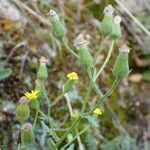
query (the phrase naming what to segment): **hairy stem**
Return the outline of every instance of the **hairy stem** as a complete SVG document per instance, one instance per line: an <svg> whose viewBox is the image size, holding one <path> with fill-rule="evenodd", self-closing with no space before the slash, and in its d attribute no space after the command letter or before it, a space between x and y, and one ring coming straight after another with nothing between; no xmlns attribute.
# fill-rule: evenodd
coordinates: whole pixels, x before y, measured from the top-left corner
<svg viewBox="0 0 150 150"><path fill-rule="evenodd" d="M35 117L34 121L33 128L35 128L37 121L39 111L37 109L36 111Z"/></svg>
<svg viewBox="0 0 150 150"><path fill-rule="evenodd" d="M70 127L64 134L61 138L56 144L57 149L58 147L63 141L67 136L70 131L76 126L76 124L80 122L81 117L78 117L72 124Z"/></svg>
<svg viewBox="0 0 150 150"><path fill-rule="evenodd" d="M88 129L89 129L90 126L88 126L85 128L76 135L71 142L68 143L61 148L61 150L63 150L67 147L75 140L76 140L77 137L82 134Z"/></svg>
<svg viewBox="0 0 150 150"><path fill-rule="evenodd" d="M113 84L110 89L102 98L100 96L100 98L93 108L88 112L84 114L87 115L93 113L94 110L98 107L102 105L103 105L104 101L108 98L118 85L120 81L119 79L115 79L113 83Z"/></svg>
<svg viewBox="0 0 150 150"><path fill-rule="evenodd" d="M65 95L67 103L68 108L70 113L71 118L72 117L74 113L73 114L73 110L70 102L69 96L68 98L67 92ZM79 150L83 150L82 144L80 136L77 136L78 146L79 144ZM78 128L76 125L75 130L76 134L78 134L79 130L78 132Z"/></svg>
<svg viewBox="0 0 150 150"><path fill-rule="evenodd" d="M97 59L101 52L102 52L103 48L102 47L105 40L103 36L100 43L100 44L96 53L94 57L94 67L96 65Z"/></svg>
<svg viewBox="0 0 150 150"><path fill-rule="evenodd" d="M55 105L63 98L64 94L63 92L62 94L57 97L56 100L55 100L50 104L50 108L51 107Z"/></svg>
<svg viewBox="0 0 150 150"><path fill-rule="evenodd" d="M94 76L94 80L95 82L98 77L100 75L107 64L111 56L113 49L115 41L113 40L110 47L108 54L103 64L97 74L95 78Z"/></svg>
<svg viewBox="0 0 150 150"><path fill-rule="evenodd" d="M67 50L73 55L77 58L79 58L79 56L69 47L65 38L63 38L62 41L62 43Z"/></svg>

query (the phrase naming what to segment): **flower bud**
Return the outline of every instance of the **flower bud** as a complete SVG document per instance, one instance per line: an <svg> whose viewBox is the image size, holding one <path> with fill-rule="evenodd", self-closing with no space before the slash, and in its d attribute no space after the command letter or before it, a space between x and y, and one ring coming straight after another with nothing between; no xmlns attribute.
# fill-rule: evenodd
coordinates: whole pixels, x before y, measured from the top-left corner
<svg viewBox="0 0 150 150"><path fill-rule="evenodd" d="M37 78L41 80L45 80L48 76L46 65L46 61L48 61L44 58L46 57L41 57L39 61L40 61L40 64L39 69L37 73Z"/></svg>
<svg viewBox="0 0 150 150"><path fill-rule="evenodd" d="M67 136L67 142L70 143L73 141L73 137L71 133L70 132Z"/></svg>
<svg viewBox="0 0 150 150"><path fill-rule="evenodd" d="M93 114L96 118L101 115L102 115L102 111L98 108L96 108L93 112Z"/></svg>
<svg viewBox="0 0 150 150"><path fill-rule="evenodd" d="M42 80L37 79L35 83L36 85L35 86L35 90L39 92L38 95L38 100L40 100L44 97L45 87L44 81Z"/></svg>
<svg viewBox="0 0 150 150"><path fill-rule="evenodd" d="M19 121L22 122L23 122L29 118L30 114L30 110L28 105L28 101L29 102L25 96L24 96L22 97L21 97L19 101L19 105L17 107L16 111L16 115Z"/></svg>
<svg viewBox="0 0 150 150"><path fill-rule="evenodd" d="M23 124L23 125L21 129L21 140L23 144L31 144L32 143L33 144L35 140L35 138L34 133L32 128L32 124L28 123L27 123Z"/></svg>
<svg viewBox="0 0 150 150"><path fill-rule="evenodd" d="M125 45L124 45L118 50L120 51L116 61L113 67L113 74L116 78L121 79L122 79L128 76L129 72L128 56L129 51L130 51L128 47Z"/></svg>
<svg viewBox="0 0 150 150"><path fill-rule="evenodd" d="M78 77L77 73L73 72L67 75L68 79L69 78L65 84L63 88L63 92L66 93L67 93L72 90L75 80L78 80Z"/></svg>
<svg viewBox="0 0 150 150"><path fill-rule="evenodd" d="M105 7L104 12L104 17L102 21L101 25L99 29L101 34L103 34L101 35L105 37L108 36L112 31L113 19L113 15L114 9L111 5L107 5L109 6Z"/></svg>
<svg viewBox="0 0 150 150"><path fill-rule="evenodd" d="M37 110L39 110L40 105L39 107L39 101L37 100L32 100L34 101L30 101L30 108Z"/></svg>
<svg viewBox="0 0 150 150"><path fill-rule="evenodd" d="M111 35L110 35L112 39L115 39L113 40L120 38L121 36L121 29L120 25L121 21L121 17L120 16L116 16L114 19L114 21L112 29Z"/></svg>
<svg viewBox="0 0 150 150"><path fill-rule="evenodd" d="M93 62L91 54L90 55L89 50L87 46L87 42L83 37L83 35L79 35L78 39L77 40L77 46L79 50L79 57L81 65L86 69L87 69L92 66L92 62Z"/></svg>
<svg viewBox="0 0 150 150"><path fill-rule="evenodd" d="M50 10L48 14L50 15L51 19L52 28L52 32L55 38L59 40L63 40L61 39L64 38L66 34L66 30L64 26L62 24L59 18L59 17L55 11L51 10Z"/></svg>

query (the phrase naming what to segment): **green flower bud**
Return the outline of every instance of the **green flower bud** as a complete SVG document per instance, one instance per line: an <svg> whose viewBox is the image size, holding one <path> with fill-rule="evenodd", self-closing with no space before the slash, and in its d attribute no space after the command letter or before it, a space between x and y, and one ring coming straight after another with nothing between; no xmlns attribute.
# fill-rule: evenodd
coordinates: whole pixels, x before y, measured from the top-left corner
<svg viewBox="0 0 150 150"><path fill-rule="evenodd" d="M122 79L128 76L129 72L129 68L128 59L129 48L125 45L123 46L119 49L120 51L116 61L113 67L113 74L116 78L121 79Z"/></svg>
<svg viewBox="0 0 150 150"><path fill-rule="evenodd" d="M40 100L44 97L45 87L44 81L42 80L37 79L35 83L36 83L35 90L38 91L38 100Z"/></svg>
<svg viewBox="0 0 150 150"><path fill-rule="evenodd" d="M46 65L46 61L48 61L44 58L46 57L41 57L40 60L40 64L39 69L37 73L37 78L40 80L45 80L48 76Z"/></svg>
<svg viewBox="0 0 150 150"><path fill-rule="evenodd" d="M32 124L28 123L26 123L22 126L21 131L21 140L23 144L31 144L32 142L32 145L35 141L35 138L34 133L32 128Z"/></svg>
<svg viewBox="0 0 150 150"><path fill-rule="evenodd" d="M73 137L71 133L70 132L67 136L67 140L70 144L73 140Z"/></svg>
<svg viewBox="0 0 150 150"><path fill-rule="evenodd" d="M87 42L83 37L83 35L79 35L78 39L77 40L77 47L79 50L79 57L81 65L86 69L87 69L92 66L93 62L92 56L91 55L87 46Z"/></svg>
<svg viewBox="0 0 150 150"><path fill-rule="evenodd" d="M66 76L69 78L65 84L63 88L63 92L66 93L70 92L72 90L75 80L78 80L78 76L77 73L73 72L71 73L70 73Z"/></svg>
<svg viewBox="0 0 150 150"><path fill-rule="evenodd" d="M105 37L108 36L112 31L113 20L113 16L112 16L114 11L113 7L111 5L107 5L109 6L105 7L104 12L104 17L102 21L101 25L99 29L101 34L103 34L101 35Z"/></svg>
<svg viewBox="0 0 150 150"><path fill-rule="evenodd" d="M110 37L115 40L121 37L121 26L120 28L121 17L120 16L116 16L114 19L114 21L112 31Z"/></svg>
<svg viewBox="0 0 150 150"><path fill-rule="evenodd" d="M17 119L21 122L23 122L29 118L30 114L30 110L28 105L28 101L29 102L25 96L21 97L19 101L19 105L17 106L16 113Z"/></svg>
<svg viewBox="0 0 150 150"><path fill-rule="evenodd" d="M39 101L37 99L35 100L30 101L30 108L34 109L39 110Z"/></svg>
<svg viewBox="0 0 150 150"><path fill-rule="evenodd" d="M55 11L51 10L50 10L49 14L51 18L52 30L52 32L55 38L59 40L63 40L61 39L64 38L66 34L66 29L65 28L60 21L59 17Z"/></svg>

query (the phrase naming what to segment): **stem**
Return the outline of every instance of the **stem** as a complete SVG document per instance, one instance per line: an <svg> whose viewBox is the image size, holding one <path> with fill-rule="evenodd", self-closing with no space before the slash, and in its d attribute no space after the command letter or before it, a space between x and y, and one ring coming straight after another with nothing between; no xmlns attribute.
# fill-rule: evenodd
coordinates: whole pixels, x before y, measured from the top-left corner
<svg viewBox="0 0 150 150"><path fill-rule="evenodd" d="M38 112L40 111L36 110L35 118L34 121L33 128L35 128L37 122L38 114Z"/></svg>
<svg viewBox="0 0 150 150"><path fill-rule="evenodd" d="M93 113L94 110L98 107L99 107L100 104L101 106L108 97L108 96L112 95L111 94L117 86L119 84L120 80L119 79L115 79L112 86L108 92L101 98L99 99L97 103L89 112L85 113L85 115L89 115L89 114Z"/></svg>
<svg viewBox="0 0 150 150"><path fill-rule="evenodd" d="M77 58L79 58L79 57L68 45L64 37L62 40L62 43L67 50L71 53Z"/></svg>
<svg viewBox="0 0 150 150"><path fill-rule="evenodd" d="M21 150L21 144L19 142L17 150Z"/></svg>
<svg viewBox="0 0 150 150"><path fill-rule="evenodd" d="M102 97L103 95L99 89L98 88L92 77L92 75L90 70L89 68L88 73L89 77L92 83L92 85L96 93L99 97Z"/></svg>
<svg viewBox="0 0 150 150"><path fill-rule="evenodd" d="M102 72L109 60L111 56L113 49L115 41L113 40L111 44L109 52L103 64L97 74L95 78L94 76L94 80L95 82L98 77Z"/></svg>
<svg viewBox="0 0 150 150"><path fill-rule="evenodd" d="M47 113L50 118L50 101L48 97L47 91L46 90L44 85L44 94L48 107L48 112Z"/></svg>
<svg viewBox="0 0 150 150"><path fill-rule="evenodd" d="M70 100L67 94L67 92L65 95L67 103L68 108L70 113L71 118L72 117L74 113L73 112L72 106L71 105ZM79 147L79 150L83 150L82 144L80 136L78 136L77 139ZM78 127L76 125L75 130L76 134L78 134L79 130L78 132Z"/></svg>
<svg viewBox="0 0 150 150"><path fill-rule="evenodd" d="M106 38L102 37L100 44L96 53L94 57L94 67L96 64L96 62L99 55L102 51L103 49L102 48L103 42L106 40L104 39Z"/></svg>
<svg viewBox="0 0 150 150"><path fill-rule="evenodd" d="M86 95L84 99L84 102L82 106L81 113L81 114L84 113L88 100L90 95L91 91L92 84L89 84Z"/></svg>
<svg viewBox="0 0 150 150"><path fill-rule="evenodd" d="M52 133L55 138L55 140L59 140L59 138L56 133L54 129L53 128L52 121L54 121L50 118L40 110L39 109L39 113L47 119L52 131Z"/></svg>
<svg viewBox="0 0 150 150"><path fill-rule="evenodd" d="M87 127L78 133L73 139L73 140L62 147L61 150L63 150L71 144L78 136L82 134L88 129L89 129L90 126Z"/></svg>
<svg viewBox="0 0 150 150"><path fill-rule="evenodd" d="M50 104L50 108L51 107L55 105L61 100L64 95L64 93L63 93L57 97L56 100L55 100Z"/></svg>
<svg viewBox="0 0 150 150"><path fill-rule="evenodd" d="M150 32L139 20L135 18L129 10L118 0L115 0L115 1L125 12L139 27L149 36L150 36Z"/></svg>
<svg viewBox="0 0 150 150"><path fill-rule="evenodd" d="M56 147L58 147L63 141L67 136L70 131L74 128L76 124L80 121L81 117L78 117L72 124L70 127L64 134L61 138L60 141L59 140L56 144Z"/></svg>

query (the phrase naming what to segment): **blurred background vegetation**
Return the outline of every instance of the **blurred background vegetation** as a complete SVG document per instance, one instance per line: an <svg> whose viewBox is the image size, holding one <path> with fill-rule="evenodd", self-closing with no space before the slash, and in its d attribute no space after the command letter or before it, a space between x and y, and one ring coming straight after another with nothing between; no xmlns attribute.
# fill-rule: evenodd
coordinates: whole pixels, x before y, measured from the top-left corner
<svg viewBox="0 0 150 150"><path fill-rule="evenodd" d="M48 68L49 74L48 81L46 84L49 94L52 99L58 95L67 73L73 70L79 74L80 80L76 89L72 94L72 104L79 112L78 103L81 100L87 86L85 84L88 79L74 58L70 56L52 36L51 33L49 19L47 15L50 9L54 9L60 16L67 28L67 36L73 48L75 38L81 33L86 34L86 39L90 42L91 53L94 54L101 38L97 29L103 17L103 8L109 4L112 4L116 9L115 14L118 14L122 16L122 36L120 43L125 42L131 48L130 59L130 64L131 72L128 79L124 80L116 91L109 99L109 106L115 111L115 115L106 109L100 119L100 127L92 130L86 133L81 137L85 140L86 149L93 150L97 149L108 150L115 150L120 149L127 150L129 149L124 149L119 145L130 145L134 146L130 149L150 150L150 65L150 37L146 35L120 7L116 4L114 0L30 0L1 0L0 3L0 85L0 148L11 150L15 149L18 141L19 130L20 126L15 117L15 111L16 105L19 99L25 92L34 88L36 76L36 72L38 67L38 60L41 56L45 56L48 60ZM144 26L150 31L150 0L120 0ZM116 57L116 53L114 53L109 65L98 80L98 82L104 92L110 87L113 81L112 80L111 69L113 61ZM68 118L64 102L61 102L53 111L54 118L59 118L63 125L63 120ZM106 49L99 57L99 65L104 60L109 43L108 42L105 48ZM121 133L121 126L128 132L130 136L123 136ZM40 149L42 149L42 143L39 142ZM90 101L94 101L97 97L96 96ZM114 49L118 49L117 45Z"/></svg>

